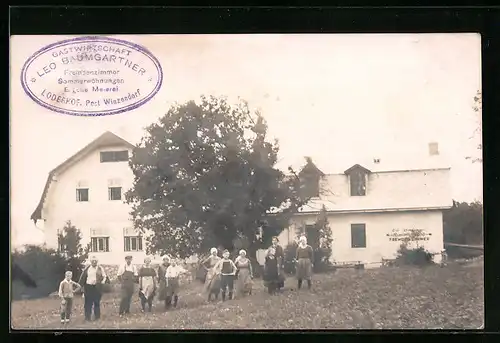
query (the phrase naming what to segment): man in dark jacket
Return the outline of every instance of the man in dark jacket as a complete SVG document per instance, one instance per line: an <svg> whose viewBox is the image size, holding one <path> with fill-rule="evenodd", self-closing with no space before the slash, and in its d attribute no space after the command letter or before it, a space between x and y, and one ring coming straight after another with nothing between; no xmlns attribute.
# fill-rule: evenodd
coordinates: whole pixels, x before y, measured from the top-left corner
<svg viewBox="0 0 500 343"><path fill-rule="evenodd" d="M85 320L90 322L92 313L92 307L94 310L94 316L95 320L99 320L100 316L100 303L102 295L102 286L105 282L107 277L104 268L98 264L98 259L93 255L90 259L91 264L85 268L78 282L83 288L84 292L84 306Z"/></svg>

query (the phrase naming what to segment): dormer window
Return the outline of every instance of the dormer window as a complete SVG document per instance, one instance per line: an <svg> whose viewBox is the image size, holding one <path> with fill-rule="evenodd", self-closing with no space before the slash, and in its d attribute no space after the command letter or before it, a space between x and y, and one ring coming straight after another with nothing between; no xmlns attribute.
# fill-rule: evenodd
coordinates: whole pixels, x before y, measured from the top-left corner
<svg viewBox="0 0 500 343"><path fill-rule="evenodd" d="M366 196L367 182L367 176L371 171L359 165L355 165L344 172L348 177L350 189L350 196Z"/></svg>
<svg viewBox="0 0 500 343"><path fill-rule="evenodd" d="M299 177L301 182L302 193L304 197L309 198L319 198L320 194L320 180L325 174L320 170L316 166L309 157L306 157L306 164L299 173Z"/></svg>
<svg viewBox="0 0 500 343"><path fill-rule="evenodd" d="M304 196L307 197L311 198L315 197L319 197L320 193L320 187L319 185L320 181L320 177L315 175L312 175L307 177L303 177L301 181L302 182L303 192Z"/></svg>

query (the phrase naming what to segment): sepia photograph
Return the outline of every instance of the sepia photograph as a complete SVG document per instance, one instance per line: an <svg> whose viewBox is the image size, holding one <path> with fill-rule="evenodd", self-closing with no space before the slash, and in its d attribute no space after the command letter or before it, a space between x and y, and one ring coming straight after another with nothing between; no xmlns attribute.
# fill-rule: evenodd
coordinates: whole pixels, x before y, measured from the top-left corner
<svg viewBox="0 0 500 343"><path fill-rule="evenodd" d="M479 329L484 327L481 35L474 33L407 34L188 34L68 36L58 35L15 35L10 37L10 239L11 253L10 312L12 329L47 330L159 329L163 330L270 329Z"/></svg>

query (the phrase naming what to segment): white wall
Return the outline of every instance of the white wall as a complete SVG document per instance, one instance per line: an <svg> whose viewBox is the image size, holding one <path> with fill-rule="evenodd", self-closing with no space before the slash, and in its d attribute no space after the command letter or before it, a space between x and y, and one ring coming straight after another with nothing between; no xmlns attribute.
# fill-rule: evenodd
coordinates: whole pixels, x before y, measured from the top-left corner
<svg viewBox="0 0 500 343"><path fill-rule="evenodd" d="M123 146L101 148L91 153L57 177L57 181L53 181L47 195L43 216L47 220L44 224L46 235L46 242L49 247L57 248L57 230L63 228L66 221L70 219L76 227L81 230L83 238L82 243L87 244L90 239L90 229L100 229L110 236L110 252L94 253L102 264L112 264L123 263L125 255L124 248L123 229L132 226L129 216L130 208L124 201L124 194L133 184L133 174L127 162L114 162L100 163L100 151L122 150L129 149ZM122 189L122 201L108 201L108 179L120 179ZM76 202L76 189L79 181L84 181L88 183L89 193L89 202ZM145 252L129 252L137 263L142 263L145 256Z"/></svg>
<svg viewBox="0 0 500 343"><path fill-rule="evenodd" d="M320 195L320 199L311 201L309 206L304 206L304 211L313 210L319 210L323 204L330 210L352 210L383 209L400 208L398 209L417 208L452 207L452 201L449 169L438 169L434 170L381 172L368 174L366 196L350 196L349 179L347 175L341 174L326 175L321 181L320 185L325 191Z"/></svg>
<svg viewBox="0 0 500 343"><path fill-rule="evenodd" d="M431 234L428 241L422 241L418 243L431 252L439 253L443 248L443 227L441 211L409 211L405 212L358 213L348 214L330 214L328 219L333 239L331 260L340 262L353 261L362 261L363 263L378 262L385 258L394 258L401 243L397 241L391 241L387 235L391 233L393 229L420 229ZM280 244L284 247L296 237L295 228L316 223L317 215L297 215L292 222L291 228L283 231L279 236ZM351 248L351 224L364 223L366 227L366 248ZM440 256L436 256L435 261L440 262ZM380 266L375 263L372 267Z"/></svg>

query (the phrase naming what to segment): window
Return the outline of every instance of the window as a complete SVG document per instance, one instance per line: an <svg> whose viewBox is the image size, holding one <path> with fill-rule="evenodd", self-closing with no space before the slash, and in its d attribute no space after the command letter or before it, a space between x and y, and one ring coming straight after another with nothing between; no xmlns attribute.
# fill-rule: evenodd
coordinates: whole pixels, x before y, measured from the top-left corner
<svg viewBox="0 0 500 343"><path fill-rule="evenodd" d="M366 248L366 225L364 224L351 224L351 247L354 248Z"/></svg>
<svg viewBox="0 0 500 343"><path fill-rule="evenodd" d="M366 174L360 171L355 171L350 174L350 195L353 196L365 196L366 194Z"/></svg>
<svg viewBox="0 0 500 343"><path fill-rule="evenodd" d="M142 237L140 236L125 236L124 239L124 251L141 251L143 250L142 243Z"/></svg>
<svg viewBox="0 0 500 343"><path fill-rule="evenodd" d="M319 176L313 175L309 176L309 174L307 177L303 177L302 179L303 195L307 197L319 197L320 193L320 188L319 184L320 180Z"/></svg>
<svg viewBox="0 0 500 343"><path fill-rule="evenodd" d="M119 162L128 161L128 150L124 150L122 151L104 151L100 152L100 161L101 163L108 162Z"/></svg>
<svg viewBox="0 0 500 343"><path fill-rule="evenodd" d="M111 200L121 200L121 199L122 191L121 193L122 188L120 187L109 187L108 190L108 199Z"/></svg>
<svg viewBox="0 0 500 343"><path fill-rule="evenodd" d="M110 251L109 246L109 237L91 237L91 251L94 252L108 252Z"/></svg>
<svg viewBox="0 0 500 343"><path fill-rule="evenodd" d="M88 202L89 200L89 189L87 188L77 188L76 191L76 201L79 202Z"/></svg>

